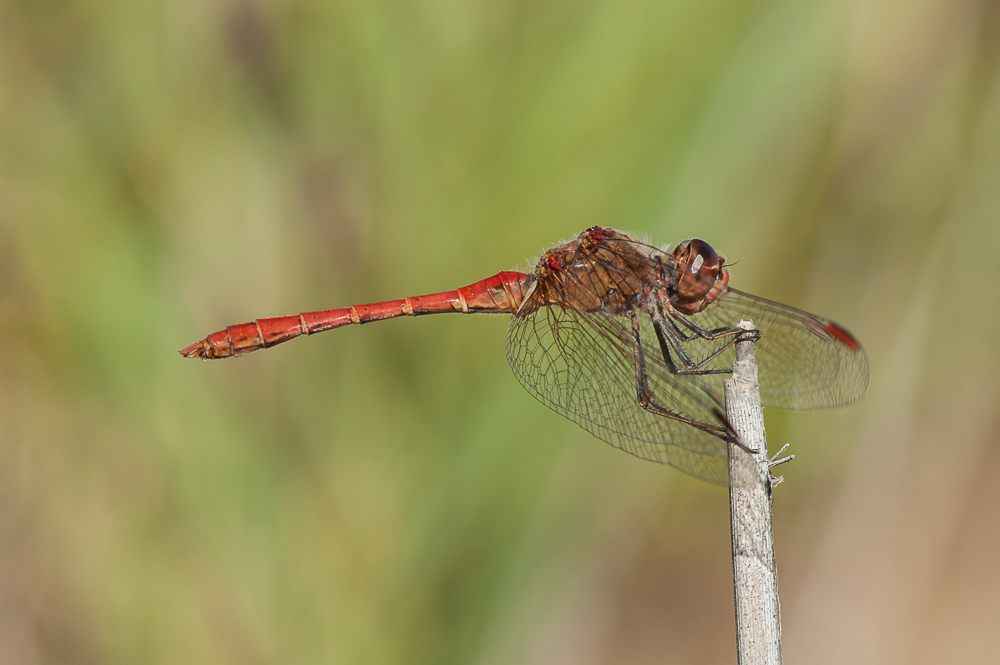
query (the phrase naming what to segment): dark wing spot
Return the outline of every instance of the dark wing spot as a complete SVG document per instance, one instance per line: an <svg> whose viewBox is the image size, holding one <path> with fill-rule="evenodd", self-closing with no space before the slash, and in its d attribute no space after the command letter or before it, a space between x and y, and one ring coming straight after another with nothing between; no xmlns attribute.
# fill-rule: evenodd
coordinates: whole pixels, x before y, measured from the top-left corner
<svg viewBox="0 0 1000 665"><path fill-rule="evenodd" d="M832 322L828 322L825 327L825 330L831 335L853 351L857 351L861 346L858 342L847 330Z"/></svg>

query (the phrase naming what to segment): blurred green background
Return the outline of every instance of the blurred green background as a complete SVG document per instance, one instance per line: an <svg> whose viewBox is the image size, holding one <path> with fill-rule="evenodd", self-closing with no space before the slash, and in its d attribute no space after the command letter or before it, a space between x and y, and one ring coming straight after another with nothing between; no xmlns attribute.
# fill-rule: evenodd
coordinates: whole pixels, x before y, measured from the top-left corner
<svg viewBox="0 0 1000 665"><path fill-rule="evenodd" d="M873 361L873 390L862 404L841 412L767 414L772 449L789 440L796 456L775 496L775 529L788 663L995 663L1000 615L1000 380L1000 3L977 0L399 1L160 1L0 0L0 662L15 663L645 664L735 662L727 491L613 450L534 401L513 379L504 359L504 317L433 317L348 328L233 361L199 364L175 351L228 323L456 288L505 269L524 268L546 247L597 223L635 232L660 245L702 236L732 260L735 286L837 319L862 339Z"/></svg>

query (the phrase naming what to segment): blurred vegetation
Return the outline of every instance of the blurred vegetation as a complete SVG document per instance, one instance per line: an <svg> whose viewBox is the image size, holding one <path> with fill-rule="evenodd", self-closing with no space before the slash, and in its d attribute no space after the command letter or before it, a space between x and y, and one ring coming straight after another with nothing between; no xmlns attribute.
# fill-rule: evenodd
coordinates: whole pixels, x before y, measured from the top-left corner
<svg viewBox="0 0 1000 665"><path fill-rule="evenodd" d="M503 356L503 318L435 317L351 328L227 363L184 362L175 350L231 322L456 288L504 269L527 267L540 250L595 223L637 232L660 244L702 236L737 263L734 285L841 320L867 345L875 369L872 393L862 405L838 413L767 414L772 447L790 440L797 456L776 496L776 532L788 662L995 662L1000 576L991 561L1000 542L1000 389L996 343L1000 325L1000 2L983 0L526 2L246 0L160 2L0 0L0 660L13 663L572 663L733 662L734 649L726 491L610 449L532 400L511 377Z"/></svg>

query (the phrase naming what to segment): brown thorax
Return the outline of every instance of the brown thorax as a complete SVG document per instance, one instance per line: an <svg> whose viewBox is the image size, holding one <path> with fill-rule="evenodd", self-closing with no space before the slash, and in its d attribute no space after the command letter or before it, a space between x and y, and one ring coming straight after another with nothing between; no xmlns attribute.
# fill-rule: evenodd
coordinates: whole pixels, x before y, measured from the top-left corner
<svg viewBox="0 0 1000 665"><path fill-rule="evenodd" d="M724 258L703 241L696 239L683 242L669 255L637 242L620 232L606 227L592 227L575 238L546 252L537 263L535 293L539 305L556 304L585 312L604 310L614 314L622 314L653 290L665 298L676 311L688 314L699 312L724 292L729 278Z"/></svg>

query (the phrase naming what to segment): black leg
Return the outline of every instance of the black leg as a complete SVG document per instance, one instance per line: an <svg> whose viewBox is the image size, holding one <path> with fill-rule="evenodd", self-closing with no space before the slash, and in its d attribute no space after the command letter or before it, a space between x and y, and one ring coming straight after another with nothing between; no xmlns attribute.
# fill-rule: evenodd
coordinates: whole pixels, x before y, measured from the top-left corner
<svg viewBox="0 0 1000 665"><path fill-rule="evenodd" d="M649 388L638 318L631 312L633 344L637 398L640 407L656 415L671 419L688 425L724 440L729 440L731 428L719 411L715 415L721 419L725 426L714 426L681 416L660 405L656 401Z"/></svg>
<svg viewBox="0 0 1000 665"><path fill-rule="evenodd" d="M693 335L684 340L689 341L695 337L707 340L714 340L734 336L743 339L743 335L748 333L754 336L754 341L759 340L759 331L748 331L742 328L737 327L725 328L718 328L710 330L703 329L683 316L675 312L671 312L671 319L678 322L685 327L692 331Z"/></svg>
<svg viewBox="0 0 1000 665"><path fill-rule="evenodd" d="M691 360L684 350L681 344L668 326L654 318L654 328L665 363L672 373L680 375L700 375L731 374L731 369L700 369L706 364L714 359L730 347L729 343L706 358L698 362ZM674 349L685 369L678 368L670 353L670 348Z"/></svg>

